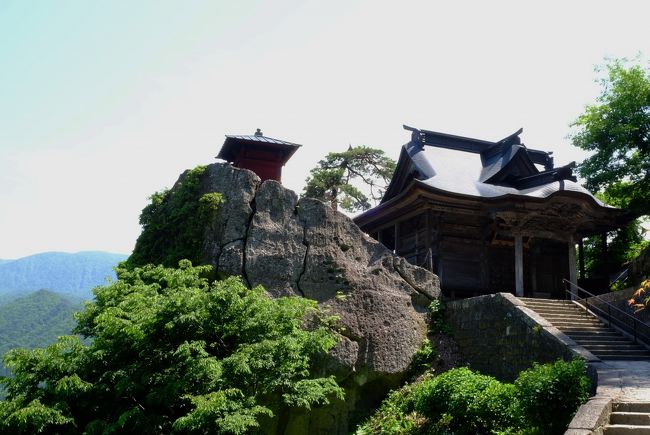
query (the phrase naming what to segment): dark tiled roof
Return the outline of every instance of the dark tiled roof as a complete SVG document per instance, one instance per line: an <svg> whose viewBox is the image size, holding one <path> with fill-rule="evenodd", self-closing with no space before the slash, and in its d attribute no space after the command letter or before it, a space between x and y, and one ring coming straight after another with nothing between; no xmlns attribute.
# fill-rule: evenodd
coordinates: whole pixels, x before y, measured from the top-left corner
<svg viewBox="0 0 650 435"><path fill-rule="evenodd" d="M412 132L412 140L403 147L393 181L382 201L386 202L407 187L407 178L400 176L400 171L412 172L416 183L438 190L474 197L490 199L507 196L516 196L536 198L546 198L557 192L568 191L586 195L600 205L605 206L588 191L577 183L571 171L572 164L559 168L552 168L553 160L549 153L530 149L521 144L519 137L520 131L500 141L493 142L405 127ZM545 165L541 169L536 165Z"/></svg>
<svg viewBox="0 0 650 435"><path fill-rule="evenodd" d="M232 162L243 146L253 146L262 147L267 149L271 148L279 152L283 157L285 163L302 145L289 142L264 136L258 133L253 135L225 135L226 139L217 157L224 160Z"/></svg>
<svg viewBox="0 0 650 435"><path fill-rule="evenodd" d="M281 145L286 145L300 147L301 145L285 141L264 136L254 135L226 135L227 140L228 138L237 140L241 140L267 143Z"/></svg>

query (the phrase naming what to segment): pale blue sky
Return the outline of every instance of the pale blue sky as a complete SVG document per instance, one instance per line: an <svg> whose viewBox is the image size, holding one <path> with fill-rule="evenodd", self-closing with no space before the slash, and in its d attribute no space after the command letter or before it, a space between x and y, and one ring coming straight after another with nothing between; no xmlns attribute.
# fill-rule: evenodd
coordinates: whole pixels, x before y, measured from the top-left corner
<svg viewBox="0 0 650 435"><path fill-rule="evenodd" d="M138 215L152 192L171 185L184 169L212 162L226 134L251 134L259 127L269 136L305 144L284 170L285 185L299 191L309 170L327 152L359 144L381 147L395 158L409 135L401 127L404 123L427 129L497 140L524 126L523 140L528 146L554 151L559 165L585 156L568 145L569 124L598 93L593 67L607 56L650 55L649 5L644 1L555 1L537 2L515 1L284 1L0 1L0 258L14 258L42 251L102 250L129 253L139 232Z"/></svg>

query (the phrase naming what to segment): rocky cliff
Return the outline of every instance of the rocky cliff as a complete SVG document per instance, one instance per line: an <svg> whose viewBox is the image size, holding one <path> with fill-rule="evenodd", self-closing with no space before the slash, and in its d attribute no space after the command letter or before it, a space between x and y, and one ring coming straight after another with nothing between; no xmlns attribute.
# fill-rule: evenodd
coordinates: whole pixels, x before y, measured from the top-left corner
<svg viewBox="0 0 650 435"><path fill-rule="evenodd" d="M220 274L241 276L249 286L262 285L273 297L295 295L314 299L337 314L344 329L341 340L333 352L327 370L334 371L349 393L346 402L307 414L292 416L286 431L308 427L310 433L348 432L348 421L371 406L404 377L414 354L420 347L427 333L427 307L431 300L440 296L439 281L434 274L410 264L364 234L349 218L316 199L301 198L275 181L261 182L252 171L238 169L226 164L212 164L200 176L200 194L219 192L224 197L216 212L205 223L201 258ZM184 178L182 174L171 193L178 189Z"/></svg>

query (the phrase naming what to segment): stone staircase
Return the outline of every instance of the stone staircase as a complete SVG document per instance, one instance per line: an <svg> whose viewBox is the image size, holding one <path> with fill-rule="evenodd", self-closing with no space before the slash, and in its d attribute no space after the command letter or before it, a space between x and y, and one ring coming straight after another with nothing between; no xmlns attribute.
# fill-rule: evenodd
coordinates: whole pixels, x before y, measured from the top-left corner
<svg viewBox="0 0 650 435"><path fill-rule="evenodd" d="M612 412L610 415L609 424L606 425L603 432L604 435L619 435L636 434L641 435L650 434L650 402L620 402L612 404Z"/></svg>
<svg viewBox="0 0 650 435"><path fill-rule="evenodd" d="M612 328L604 324L596 317L590 314L570 301L529 298L520 298L528 307L536 312L580 345L602 360L650 360L650 351L644 347L635 343L631 340Z"/></svg>

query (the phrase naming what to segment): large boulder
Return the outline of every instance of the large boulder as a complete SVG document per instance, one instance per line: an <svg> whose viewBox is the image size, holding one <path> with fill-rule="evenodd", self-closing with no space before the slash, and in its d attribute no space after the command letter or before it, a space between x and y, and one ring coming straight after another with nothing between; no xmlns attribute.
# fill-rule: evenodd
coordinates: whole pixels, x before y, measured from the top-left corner
<svg viewBox="0 0 650 435"><path fill-rule="evenodd" d="M439 280L434 274L408 263L362 232L351 219L317 200L300 197L274 180L262 183L254 173L224 164L212 164L207 167L202 177L202 193L220 192L224 199L213 219L206 223L203 259L215 267L218 273L241 275L249 286L261 285L274 297L296 295L316 300L322 306L327 306L340 318L343 336L326 365L337 374L339 380L348 390L347 401L320 413L314 412L293 418L284 429L309 427L310 433L346 432L348 420L370 405L403 379L414 355L427 335L427 305L440 295Z"/></svg>

